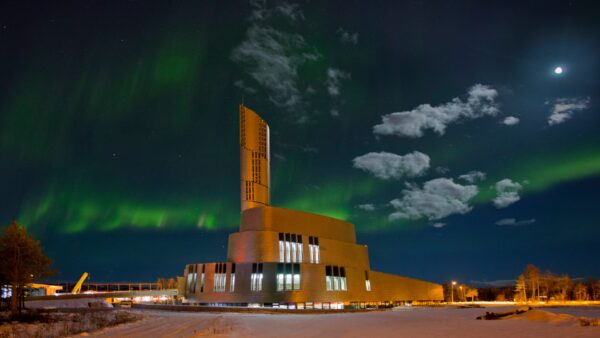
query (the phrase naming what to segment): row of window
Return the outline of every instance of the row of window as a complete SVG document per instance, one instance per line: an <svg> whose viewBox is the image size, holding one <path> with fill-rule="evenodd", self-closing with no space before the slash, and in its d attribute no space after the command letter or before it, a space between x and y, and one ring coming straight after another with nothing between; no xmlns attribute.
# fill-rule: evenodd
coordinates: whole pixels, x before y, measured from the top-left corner
<svg viewBox="0 0 600 338"><path fill-rule="evenodd" d="M334 266L328 265L324 268L326 268L326 291L347 291L347 283L345 269L344 267Z"/></svg>
<svg viewBox="0 0 600 338"><path fill-rule="evenodd" d="M284 233L279 233L279 259L281 263L303 263L303 244L302 235L298 234ZM320 254L318 237L309 236L309 263L318 264L320 260Z"/></svg>
<svg viewBox="0 0 600 338"><path fill-rule="evenodd" d="M285 291L300 290L300 264L289 264L279 263L277 266L276 281L277 279L277 291Z"/></svg>
<svg viewBox="0 0 600 338"><path fill-rule="evenodd" d="M262 291L263 271L263 263L253 263L252 267L251 282L251 291Z"/></svg>
<svg viewBox="0 0 600 338"><path fill-rule="evenodd" d="M215 266L213 292L225 292L225 288L227 272L227 267L226 263L217 263Z"/></svg>
<svg viewBox="0 0 600 338"><path fill-rule="evenodd" d="M283 233L279 233L279 254L280 262L293 263L303 263L303 255L302 236L298 234Z"/></svg>
<svg viewBox="0 0 600 338"><path fill-rule="evenodd" d="M245 182L245 200L249 200L250 201L254 200L254 186L252 182L247 180Z"/></svg>
<svg viewBox="0 0 600 338"><path fill-rule="evenodd" d="M276 273L276 277L277 291L291 291L300 290L301 276L300 263L278 263ZM340 266L330 265L325 266L326 288L327 291L347 291L347 281L345 268ZM226 287L227 267L227 263L217 263L215 266L213 292L225 292ZM263 263L253 263L251 277L251 291L262 291L263 277ZM199 265L191 265L188 272L186 290L190 293L196 293L198 269ZM235 263L231 264L230 285L229 292L235 292ZM205 265L201 265L200 292L204 292ZM366 291L371 291L371 285L368 271L365 271L365 287Z"/></svg>

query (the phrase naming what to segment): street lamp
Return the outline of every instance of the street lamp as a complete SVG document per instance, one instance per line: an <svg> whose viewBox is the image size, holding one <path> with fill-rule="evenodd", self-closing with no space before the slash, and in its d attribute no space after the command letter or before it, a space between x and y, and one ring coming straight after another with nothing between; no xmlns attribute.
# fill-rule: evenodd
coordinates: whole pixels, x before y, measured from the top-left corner
<svg viewBox="0 0 600 338"><path fill-rule="evenodd" d="M459 297L461 302L464 302L464 293L463 286L461 285L459 286L460 292L460 297Z"/></svg>
<svg viewBox="0 0 600 338"><path fill-rule="evenodd" d="M454 294L453 291L454 286L457 284L456 281L452 281L451 284L451 303L454 303L453 294Z"/></svg>

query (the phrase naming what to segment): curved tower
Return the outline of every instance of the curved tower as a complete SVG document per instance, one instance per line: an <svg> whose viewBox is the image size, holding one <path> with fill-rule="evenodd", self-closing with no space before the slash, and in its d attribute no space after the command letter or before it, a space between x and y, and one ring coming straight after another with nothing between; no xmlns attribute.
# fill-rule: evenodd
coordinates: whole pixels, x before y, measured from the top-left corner
<svg viewBox="0 0 600 338"><path fill-rule="evenodd" d="M239 117L240 119L240 152L241 174L240 178L241 182L241 211L260 206L266 206L270 205L270 180L269 127L267 123L257 114L243 105L240 105Z"/></svg>

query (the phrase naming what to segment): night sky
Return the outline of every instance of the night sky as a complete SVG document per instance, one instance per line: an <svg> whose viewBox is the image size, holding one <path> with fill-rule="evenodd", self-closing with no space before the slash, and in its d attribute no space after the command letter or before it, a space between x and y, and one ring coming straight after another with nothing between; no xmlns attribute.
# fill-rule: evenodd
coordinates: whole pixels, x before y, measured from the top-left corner
<svg viewBox="0 0 600 338"><path fill-rule="evenodd" d="M600 94L600 26L597 6L591 1L405 1L373 2L353 1L264 2L224 1L86 1L72 3L5 1L0 6L0 225L16 219L40 239L59 272L53 281L74 281L86 270L94 281L150 281L183 273L185 263L225 261L227 236L239 226L239 146L238 105L243 102L269 122L271 130L272 205L323 214L356 223L359 242L369 245L372 269L441 282L454 279L463 282L511 280L529 263L577 278L600 277L600 198Z"/></svg>

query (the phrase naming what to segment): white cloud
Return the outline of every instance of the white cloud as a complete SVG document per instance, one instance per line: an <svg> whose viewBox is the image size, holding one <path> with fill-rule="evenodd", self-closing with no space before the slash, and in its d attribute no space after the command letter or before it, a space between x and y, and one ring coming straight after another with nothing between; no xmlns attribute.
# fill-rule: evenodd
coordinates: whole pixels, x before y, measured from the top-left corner
<svg viewBox="0 0 600 338"><path fill-rule="evenodd" d="M396 211L389 215L389 220L404 219L413 219L426 218L430 220L437 220L453 214L464 214L469 212L472 208L468 203L470 199L477 195L479 189L474 185L461 185L448 178L437 178L424 183L423 187L421 188L413 184L407 184L407 189L403 190L403 197L400 199L395 199L389 202Z"/></svg>
<svg viewBox="0 0 600 338"><path fill-rule="evenodd" d="M445 226L446 224L447 223L437 222L435 223L433 223L432 226L436 228L441 228Z"/></svg>
<svg viewBox="0 0 600 338"><path fill-rule="evenodd" d="M347 43L355 45L358 43L358 33L351 33L341 28L340 27L337 31L337 32L340 36L340 41L343 43Z"/></svg>
<svg viewBox="0 0 600 338"><path fill-rule="evenodd" d="M522 185L517 182L512 181L511 179L506 178L496 183L495 188L497 192L497 197L493 201L494 205L498 208L504 208L520 200L519 192L522 188Z"/></svg>
<svg viewBox="0 0 600 338"><path fill-rule="evenodd" d="M450 169L446 167L443 167L439 166L441 167L436 167L435 169L436 173L443 175L444 175L450 172Z"/></svg>
<svg viewBox="0 0 600 338"><path fill-rule="evenodd" d="M548 119L548 124L553 125L562 123L571 118L575 111L583 110L589 108L590 97L586 98L559 98L555 100L552 104L551 114ZM545 102L548 104L551 102Z"/></svg>
<svg viewBox="0 0 600 338"><path fill-rule="evenodd" d="M386 152L371 152L353 159L353 167L366 171L381 179L398 179L402 177L415 177L423 174L430 167L430 159L428 155L415 151L404 156Z"/></svg>
<svg viewBox="0 0 600 338"><path fill-rule="evenodd" d="M514 218L506 218L500 220L495 223L496 225L505 226L516 226L532 224L536 222L536 220L534 219L524 220L520 220L518 221Z"/></svg>
<svg viewBox="0 0 600 338"><path fill-rule="evenodd" d="M497 90L489 86L477 84L469 89L466 101L456 97L449 102L436 106L432 106L429 104L422 104L410 111L396 112L382 116L382 123L374 126L373 133L380 135L391 135L411 137L417 138L423 136L425 130L430 129L442 136L447 126L462 119L476 119L487 115L492 116L496 115L499 111L495 100L498 95Z"/></svg>
<svg viewBox="0 0 600 338"><path fill-rule="evenodd" d="M302 110L303 103L302 98L303 92L298 79L298 68L305 63L319 59L320 55L315 49L308 45L302 36L278 30L269 25L269 20L273 18L282 17L291 23L305 19L298 6L283 2L274 7L267 7L265 2L255 1L251 3L254 8L249 18L250 26L246 32L245 40L232 51L231 59L242 66L251 79L266 90L268 99L278 107L297 112ZM237 81L235 85L246 90L254 88L243 82Z"/></svg>
<svg viewBox="0 0 600 338"><path fill-rule="evenodd" d="M520 119L513 116L508 116L501 122L506 125L511 126L518 124L520 121Z"/></svg>
<svg viewBox="0 0 600 338"><path fill-rule="evenodd" d="M366 211L374 211L376 209L374 205L369 203L365 204L363 204L357 205L357 208Z"/></svg>
<svg viewBox="0 0 600 338"><path fill-rule="evenodd" d="M479 171L471 171L466 174L460 175L459 178L467 182L468 183L476 183L476 182L485 180L486 176L487 175L483 172Z"/></svg>
<svg viewBox="0 0 600 338"><path fill-rule="evenodd" d="M340 85L341 80L348 79L350 78L350 74L339 69L333 68L327 68L327 75L326 84L328 92L330 96L340 96Z"/></svg>

